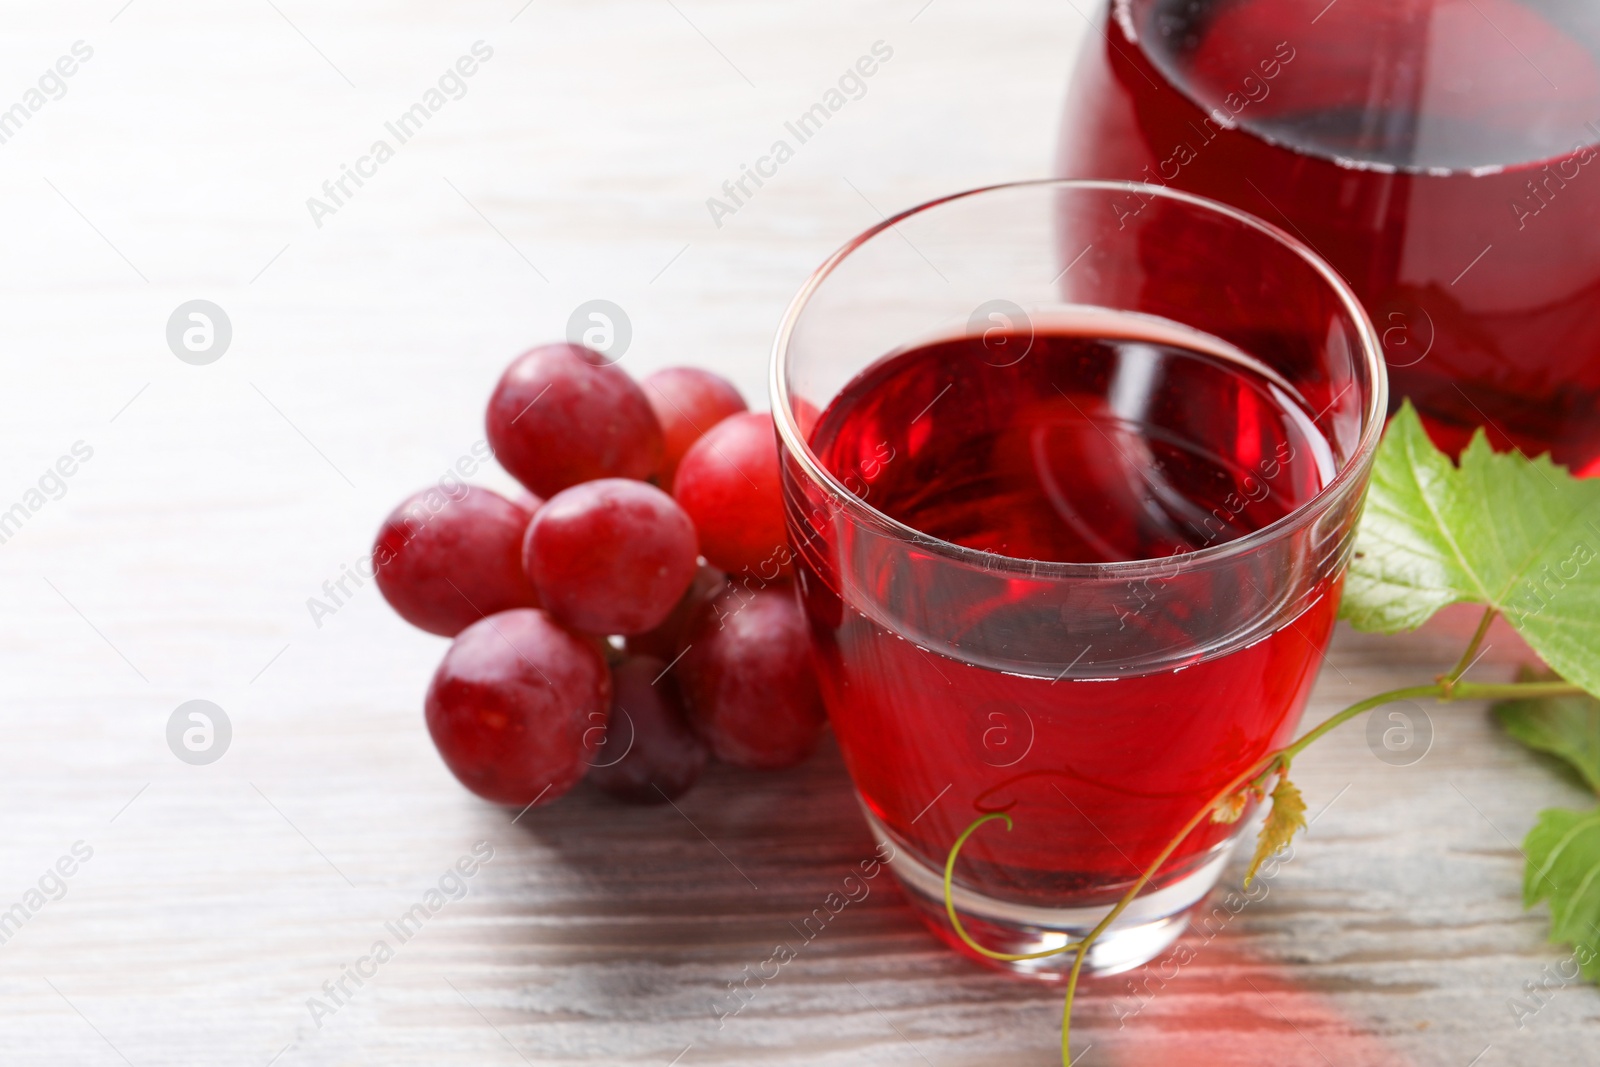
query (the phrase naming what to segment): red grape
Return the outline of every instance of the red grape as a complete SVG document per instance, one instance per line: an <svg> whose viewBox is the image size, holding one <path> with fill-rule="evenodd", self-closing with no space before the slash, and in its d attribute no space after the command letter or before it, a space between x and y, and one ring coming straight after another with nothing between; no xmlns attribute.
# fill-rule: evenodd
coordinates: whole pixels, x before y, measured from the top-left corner
<svg viewBox="0 0 1600 1067"><path fill-rule="evenodd" d="M649 630L664 621L695 576L698 549L693 523L671 497L648 484L618 477L581 483L556 494L543 505L528 526L523 544L523 566L532 578L546 608L565 625L593 634L635 634Z"/></svg>
<svg viewBox="0 0 1600 1067"><path fill-rule="evenodd" d="M807 626L792 587L780 586L752 592L729 587L706 607L690 632L688 647L674 669L687 704L692 725L719 759L746 768L773 769L796 765L815 749L825 717L812 667Z"/></svg>
<svg viewBox="0 0 1600 1067"><path fill-rule="evenodd" d="M442 758L461 783L481 797L500 804L523 805L556 799L582 778L602 739L611 697L611 680L604 658L590 642L561 628L543 610L518 609L483 618L459 633L432 679L425 702L427 727Z"/></svg>
<svg viewBox="0 0 1600 1067"><path fill-rule="evenodd" d="M726 576L715 568L702 564L698 568L689 588L664 620L650 631L627 637L626 646L629 654L656 656L671 664L682 649L688 628L694 622L701 610L727 586Z"/></svg>
<svg viewBox="0 0 1600 1067"><path fill-rule="evenodd" d="M530 512L488 489L458 484L448 492L437 486L414 494L387 516L374 542L373 557L377 587L402 618L431 633L452 636L483 616L518 607L538 607L540 599L522 567L521 545Z"/></svg>
<svg viewBox="0 0 1600 1067"><path fill-rule="evenodd" d="M709 562L733 575L749 567L759 578L770 580L787 567L789 556L785 532L776 438L770 414L750 413L725 418L691 446L679 466L673 488L675 498L692 519L699 534L701 551Z"/></svg>
<svg viewBox="0 0 1600 1067"><path fill-rule="evenodd" d="M687 792L701 773L707 759L707 750L685 719L674 679L666 673L666 663L653 657L632 656L612 667L613 697L606 738L588 773L588 779L606 792L631 803L661 803ZM613 744L622 750L613 753Z"/></svg>
<svg viewBox="0 0 1600 1067"><path fill-rule="evenodd" d="M655 372L642 379L641 385L663 431L665 447L661 484L670 488L679 462L693 443L723 419L747 410L747 405L735 386L726 379L709 371L693 367L672 367Z"/></svg>
<svg viewBox="0 0 1600 1067"><path fill-rule="evenodd" d="M537 347L521 355L508 367L491 396L486 419L489 442L503 467L536 494L547 497L580 482L609 476L648 480L659 473L664 448L661 429L647 399L627 373L588 348L562 343Z"/></svg>

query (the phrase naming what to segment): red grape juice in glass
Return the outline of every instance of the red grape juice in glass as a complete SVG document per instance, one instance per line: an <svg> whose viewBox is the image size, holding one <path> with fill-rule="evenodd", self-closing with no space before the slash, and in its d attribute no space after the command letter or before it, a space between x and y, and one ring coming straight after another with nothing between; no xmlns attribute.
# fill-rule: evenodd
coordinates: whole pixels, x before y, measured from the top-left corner
<svg viewBox="0 0 1600 1067"><path fill-rule="evenodd" d="M1600 135L1600 6L1589 0L1160 0L1114 0L1085 44L1070 88L1059 149L1061 176L1139 180L1233 203L1293 232L1341 272L1366 305L1383 341L1396 402L1409 395L1442 446L1460 448L1476 426L1485 426L1497 447L1544 453L1582 473L1600 473Z"/></svg>
<svg viewBox="0 0 1600 1067"><path fill-rule="evenodd" d="M1216 343L1131 318L1098 323L1116 334L1073 332L1067 324L1034 336L962 336L890 356L845 389L819 420L810 443L823 464L841 479L858 473L872 506L907 526L950 543L1024 560L1095 563L1171 558L1258 531L1310 500L1332 478L1332 451L1293 394ZM962 859L1012 898L1081 906L1115 902L1185 821L1224 783L1289 739L1335 616L1337 595L1329 580L1287 627L1234 652L1147 674L1059 679L1012 674L929 653L856 613L814 634L839 739L865 804L889 832L936 856L982 811L1009 811L1017 826L970 843ZM1004 625L1029 609L1030 584L1022 578L1005 589L1001 604L952 604L959 630ZM1182 877L1233 830L1214 823L1191 835L1169 861L1163 882ZM1125 604L1128 625L1184 628L1183 617L1142 619L1137 587ZM992 349L1022 351L1032 349L1014 365L996 366L985 358ZM1135 417L1115 391L1131 384L1143 391ZM1084 642L1080 667L1094 664L1093 642ZM923 813L923 805L946 783L950 793ZM1170 636L1202 645L1210 635L1197 632ZM892 762L861 755L900 753Z"/></svg>
<svg viewBox="0 0 1600 1067"><path fill-rule="evenodd" d="M782 444L788 526L824 701L871 830L894 850L891 868L933 931L961 950L944 911L942 873L952 843L979 817L1003 811L1013 824L988 823L965 843L954 869L951 898L967 929L991 950L1020 954L1058 947L1095 925L1216 790L1293 735L1332 629L1359 503L1385 408L1379 343L1353 294L1302 245L1246 215L1182 194L1122 183L1040 182L978 190L919 208L858 239L827 263L791 307L774 356L774 415ZM1242 824L1203 823L1090 953L1089 969L1105 974L1143 962L1170 943L1219 875ZM1059 956L1005 967L1058 978L1072 960Z"/></svg>

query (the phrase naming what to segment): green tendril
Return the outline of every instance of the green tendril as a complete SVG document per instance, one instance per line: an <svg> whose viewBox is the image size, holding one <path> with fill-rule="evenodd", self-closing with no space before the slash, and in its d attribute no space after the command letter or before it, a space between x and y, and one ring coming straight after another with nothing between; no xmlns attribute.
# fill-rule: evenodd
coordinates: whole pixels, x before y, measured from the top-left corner
<svg viewBox="0 0 1600 1067"><path fill-rule="evenodd" d="M1001 953L988 948L975 941L965 929L956 911L953 900L953 878L954 868L961 849L974 832L984 824L998 819L1004 820L1008 833L1013 827L1013 821L1008 813L991 813L982 816L969 825L958 837L949 851L943 878L943 897L947 915L955 932L962 942L975 952L989 959L1008 962L1016 962L1047 958L1071 951L1077 947L1077 943L1070 943L1057 948L1026 954Z"/></svg>

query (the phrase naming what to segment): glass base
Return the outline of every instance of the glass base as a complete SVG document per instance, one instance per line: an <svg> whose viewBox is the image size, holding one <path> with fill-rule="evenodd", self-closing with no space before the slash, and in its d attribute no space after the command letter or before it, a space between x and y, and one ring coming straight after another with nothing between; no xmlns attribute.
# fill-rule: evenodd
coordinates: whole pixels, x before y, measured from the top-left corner
<svg viewBox="0 0 1600 1067"><path fill-rule="evenodd" d="M1175 942L1187 927L1187 917L1218 882L1233 847L1232 838L1218 846L1196 869L1175 882L1137 897L1091 948L1083 966L1083 974L1105 976L1132 969L1150 961ZM1001 901L955 884L951 897L965 930L978 943L996 952L1027 954L1062 947L1090 932L1111 909L1111 905L1070 908L1054 908ZM996 970L1047 981L1066 980L1076 954L1071 951L1030 961L997 961L976 953L954 933L944 905L943 868L934 868L915 856L863 806L867 821L877 841L893 848L889 865L917 913L936 935L961 953Z"/></svg>

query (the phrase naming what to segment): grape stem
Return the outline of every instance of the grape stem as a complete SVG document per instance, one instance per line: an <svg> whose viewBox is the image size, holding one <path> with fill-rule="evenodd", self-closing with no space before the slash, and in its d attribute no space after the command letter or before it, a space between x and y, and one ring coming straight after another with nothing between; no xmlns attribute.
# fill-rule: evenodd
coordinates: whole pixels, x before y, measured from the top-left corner
<svg viewBox="0 0 1600 1067"><path fill-rule="evenodd" d="M1229 798L1246 788L1262 793L1272 776L1285 773L1295 756L1339 726L1364 713L1393 702L1431 697L1440 703L1475 700L1521 699L1582 694L1582 687L1561 681L1484 684L1461 682L1461 678L1472 665L1497 613L1496 609L1487 609L1470 643L1454 667L1431 684L1394 689L1359 701L1330 716L1291 744L1267 754L1226 783L1181 827L1112 909L1085 937L1056 948L1025 954L1002 953L976 943L963 926L954 906L953 886L955 866L962 848L977 829L994 820L1004 820L1008 832L1014 826L1010 814L987 813L968 826L953 843L944 868L943 891L946 912L955 933L968 948L988 959L1013 963L1075 952L1063 1005L1061 1051L1063 1067L1071 1067L1070 1048L1071 1013L1082 967L1092 946L1148 885L1169 858L1197 826Z"/></svg>
<svg viewBox="0 0 1600 1067"><path fill-rule="evenodd" d="M1447 694L1452 692L1457 682L1471 666L1498 613L1497 609L1489 607L1485 611L1468 645L1455 665L1450 671L1436 679L1445 689Z"/></svg>

